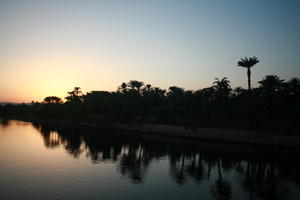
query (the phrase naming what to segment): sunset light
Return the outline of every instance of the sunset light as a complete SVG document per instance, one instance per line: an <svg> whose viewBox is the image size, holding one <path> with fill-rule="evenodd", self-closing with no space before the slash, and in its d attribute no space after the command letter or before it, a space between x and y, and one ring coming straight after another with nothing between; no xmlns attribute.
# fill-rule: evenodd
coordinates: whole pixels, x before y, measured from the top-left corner
<svg viewBox="0 0 300 200"><path fill-rule="evenodd" d="M298 36L300 32L298 6L278 1L271 3L257 1L247 4L247 8L255 13L244 12L244 1L229 1L227 4L197 1L78 1L30 1L0 1L0 23L1 27L0 40L0 102L19 102L42 101L45 96L52 95L63 97L75 86L80 86L84 91L99 90L115 91L122 82L137 79L166 89L170 86L175 85L191 90L195 90L210 86L215 77L224 76L228 77L233 85L246 87L244 70L235 68L236 63L241 57L258 55L261 59L260 67L254 68L253 83L257 87L257 82L266 74L276 74L285 79L300 75L297 59L300 45Z"/></svg>
<svg viewBox="0 0 300 200"><path fill-rule="evenodd" d="M200 200L300 200L300 67L299 63L300 43L300 0L0 0L0 200L100 200Z"/></svg>

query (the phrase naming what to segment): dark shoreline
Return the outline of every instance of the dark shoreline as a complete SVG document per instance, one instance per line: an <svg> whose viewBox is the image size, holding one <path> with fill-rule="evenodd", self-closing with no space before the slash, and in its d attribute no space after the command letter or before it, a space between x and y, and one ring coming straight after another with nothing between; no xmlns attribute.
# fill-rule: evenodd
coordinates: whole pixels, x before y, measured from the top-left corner
<svg viewBox="0 0 300 200"><path fill-rule="evenodd" d="M284 135L265 133L260 131L250 130L229 129L211 128L203 128L199 127L195 129L191 128L186 128L172 125L150 124L124 124L118 123L100 122L87 122L55 120L51 119L45 120L37 119L11 118L11 120L19 120L36 123L47 123L62 125L80 126L95 127L106 128L114 130L119 131L125 134L132 133L139 135L151 136L152 135L157 136L161 136L172 139L178 139L196 141L204 141L222 144L232 144L249 146L256 147L284 149L300 149L300 136L294 136Z"/></svg>

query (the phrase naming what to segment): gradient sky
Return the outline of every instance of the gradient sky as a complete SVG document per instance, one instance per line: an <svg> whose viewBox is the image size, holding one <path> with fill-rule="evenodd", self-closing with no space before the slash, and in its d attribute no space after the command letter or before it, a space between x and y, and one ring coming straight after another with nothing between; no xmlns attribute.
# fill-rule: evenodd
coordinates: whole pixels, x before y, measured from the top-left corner
<svg viewBox="0 0 300 200"><path fill-rule="evenodd" d="M85 0L80 1L72 0L26 1L0 0L0 102L6 101L19 102L42 101L45 96L55 95L63 98L76 86L80 86L84 92L95 90L115 91L120 83L135 79L166 89L174 85L194 90L205 87L211 86L214 78L228 77L233 87L239 86L246 87L246 70L235 66L241 56L257 56L261 62L252 69L253 84L257 87L257 81L267 74L276 74L285 79L300 75L300 67L298 59L300 52L300 1L284 0L218 0L196 1L184 0L180 1L162 0L134 1L118 0L97 1Z"/></svg>

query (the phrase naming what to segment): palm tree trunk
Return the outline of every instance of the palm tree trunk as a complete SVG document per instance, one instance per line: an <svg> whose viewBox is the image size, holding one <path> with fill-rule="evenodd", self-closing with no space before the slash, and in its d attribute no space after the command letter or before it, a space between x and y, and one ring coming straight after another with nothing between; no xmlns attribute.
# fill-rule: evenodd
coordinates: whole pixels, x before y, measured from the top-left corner
<svg viewBox="0 0 300 200"><path fill-rule="evenodd" d="M248 83L248 89L250 92L251 88L251 71L249 67L247 69Z"/></svg>

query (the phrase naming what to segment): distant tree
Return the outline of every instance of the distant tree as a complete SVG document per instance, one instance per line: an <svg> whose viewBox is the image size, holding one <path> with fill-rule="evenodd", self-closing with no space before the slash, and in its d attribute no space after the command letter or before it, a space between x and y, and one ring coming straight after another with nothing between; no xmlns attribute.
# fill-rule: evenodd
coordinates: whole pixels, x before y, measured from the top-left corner
<svg viewBox="0 0 300 200"><path fill-rule="evenodd" d="M170 87L169 88L169 92L166 94L169 96L182 96L184 93L184 89L176 86L172 86Z"/></svg>
<svg viewBox="0 0 300 200"><path fill-rule="evenodd" d="M260 87L262 88L263 92L267 94L268 95L273 95L281 89L282 89L283 84L284 80L279 78L277 75L267 75L263 80L259 81Z"/></svg>
<svg viewBox="0 0 300 200"><path fill-rule="evenodd" d="M131 80L127 85L130 89L131 88L132 91L138 91L136 92L140 94L140 92L143 85L144 87L144 83L140 81L135 80Z"/></svg>
<svg viewBox="0 0 300 200"><path fill-rule="evenodd" d="M142 88L142 92L143 96L147 95L145 96L153 95L153 89L151 85L152 84L147 84Z"/></svg>
<svg viewBox="0 0 300 200"><path fill-rule="evenodd" d="M146 91L150 91L151 87L151 84L146 84L146 87L144 87L148 90Z"/></svg>
<svg viewBox="0 0 300 200"><path fill-rule="evenodd" d="M288 86L289 92L291 95L295 95L300 94L300 79L295 77L296 78L293 78L288 81Z"/></svg>
<svg viewBox="0 0 300 200"><path fill-rule="evenodd" d="M182 125L187 128L191 127L195 128L200 126L209 127L232 128L246 128L247 122L249 122L249 128L265 129L274 128L274 130L299 133L300 125L300 108L299 104L300 98L300 78L294 78L286 82L275 75L269 75L259 82L259 87L251 88L251 96L249 90L238 87L232 90L230 85L230 81L225 77L221 79L215 78L211 87L201 89L194 91L175 86L171 86L167 91L163 89L146 84L140 81L134 80L120 84L116 92L100 91L92 91L82 94L80 88L76 87L65 97L66 103L62 104L62 100L59 97L51 96L46 97L42 103L32 101L31 104L22 104L0 103L0 117L20 116L44 118L49 119L84 120L95 122L101 121L142 124L147 123L158 123L165 124ZM190 170L194 169L194 164ZM281 122L276 124L275 121ZM243 59L244 62L248 59Z"/></svg>
<svg viewBox="0 0 300 200"><path fill-rule="evenodd" d="M126 94L127 88L127 84L124 82L119 86L118 91L124 94L125 92Z"/></svg>
<svg viewBox="0 0 300 200"><path fill-rule="evenodd" d="M283 86L284 80L279 78L277 75L268 75L261 81L259 81L260 87L264 96L265 98L266 96L266 106L268 109L268 115L270 119L272 116L273 111L274 97L278 92L282 90Z"/></svg>
<svg viewBox="0 0 300 200"><path fill-rule="evenodd" d="M83 99L83 103L86 105L85 108L88 112L99 115L104 113L107 106L107 100L111 93L106 91L90 91L92 92L87 92L85 96L84 94L82 98Z"/></svg>
<svg viewBox="0 0 300 200"><path fill-rule="evenodd" d="M238 61L237 66L238 66L242 67L247 68L248 84L248 89L250 92L251 88L251 69L255 64L259 63L259 61L255 56L248 59L246 56L244 59L242 57L240 61Z"/></svg>
<svg viewBox="0 0 300 200"><path fill-rule="evenodd" d="M169 91L167 93L167 100L169 108L170 109L175 111L179 113L178 114L177 116L180 118L182 118L182 117L185 113L187 111L185 107L185 93L184 89L179 87L174 86L170 86L172 87L169 87Z"/></svg>
<svg viewBox="0 0 300 200"><path fill-rule="evenodd" d="M216 91L218 97L224 99L222 98L228 97L231 90L230 81L226 78L228 77L225 77L220 80L217 78L215 78L215 81L213 83L213 87L215 87Z"/></svg>
<svg viewBox="0 0 300 200"><path fill-rule="evenodd" d="M162 97L164 97L166 93L166 90L162 89L158 87L154 87L154 91L153 89L154 93L154 95Z"/></svg>
<svg viewBox="0 0 300 200"><path fill-rule="evenodd" d="M213 100L214 98L215 88L213 87L210 87L206 88L202 88L204 89L200 90L203 98L207 103Z"/></svg>
<svg viewBox="0 0 300 200"><path fill-rule="evenodd" d="M49 96L44 98L44 103L51 104L57 104L62 103L62 99L58 97L54 96Z"/></svg>
<svg viewBox="0 0 300 200"><path fill-rule="evenodd" d="M80 88L81 87L74 87L74 90L70 92L68 92L68 96L64 98L68 101L66 102L82 102L82 92Z"/></svg>
<svg viewBox="0 0 300 200"><path fill-rule="evenodd" d="M234 91L234 95L237 97L240 97L244 90L242 87L237 87L232 91Z"/></svg>

